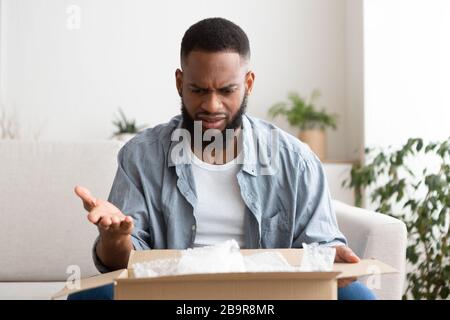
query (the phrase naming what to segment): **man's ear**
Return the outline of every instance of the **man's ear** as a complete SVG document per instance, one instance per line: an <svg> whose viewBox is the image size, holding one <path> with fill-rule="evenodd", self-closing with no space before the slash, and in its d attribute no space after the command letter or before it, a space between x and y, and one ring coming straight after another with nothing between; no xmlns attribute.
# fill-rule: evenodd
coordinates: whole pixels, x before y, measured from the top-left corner
<svg viewBox="0 0 450 320"><path fill-rule="evenodd" d="M246 94L249 95L250 95L253 88L254 83L255 79L255 75L252 71L248 71L246 75L245 84Z"/></svg>
<svg viewBox="0 0 450 320"><path fill-rule="evenodd" d="M179 69L177 69L175 73L176 81L176 85L179 96L182 97L183 87L183 72Z"/></svg>

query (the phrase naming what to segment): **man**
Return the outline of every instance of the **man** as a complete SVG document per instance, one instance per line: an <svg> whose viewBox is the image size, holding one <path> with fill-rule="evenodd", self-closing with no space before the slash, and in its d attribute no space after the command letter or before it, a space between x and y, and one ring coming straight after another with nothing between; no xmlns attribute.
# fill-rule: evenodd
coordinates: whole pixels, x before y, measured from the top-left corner
<svg viewBox="0 0 450 320"><path fill-rule="evenodd" d="M108 201L95 198L86 188L77 186L74 191L83 201L90 222L98 226L99 236L94 246L93 257L99 271L104 272L126 267L130 250L181 248L182 249L219 243L228 239L235 239L242 248L301 248L302 244L315 242L336 248L336 262L356 263L359 259L346 244L346 239L338 229L322 165L309 148L297 139L268 123L245 114L247 99L253 88L255 75L249 68L250 48L247 36L239 26L223 18L210 18L196 23L186 31L181 44L181 69L175 70L176 85L181 101L181 115L173 118L170 122L148 129L127 143L120 151L118 157L118 168ZM374 299L372 292L354 279L339 280L339 299ZM70 298L112 298L111 286L70 296Z"/></svg>

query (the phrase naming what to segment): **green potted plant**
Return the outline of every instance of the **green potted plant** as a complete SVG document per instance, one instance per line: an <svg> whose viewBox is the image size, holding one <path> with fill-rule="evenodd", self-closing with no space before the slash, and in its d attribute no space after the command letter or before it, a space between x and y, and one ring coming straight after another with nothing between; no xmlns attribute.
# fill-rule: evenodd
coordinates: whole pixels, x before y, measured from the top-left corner
<svg viewBox="0 0 450 320"><path fill-rule="evenodd" d="M128 119L121 108L119 108L119 117L113 123L117 130L113 133L113 137L119 140L125 142L129 140L142 130L146 125L137 126L135 119Z"/></svg>
<svg viewBox="0 0 450 320"><path fill-rule="evenodd" d="M329 127L336 129L336 125L337 115L333 114L328 114L324 109L318 110L316 103L317 100L320 96L320 92L314 89L308 102L297 93L290 93L288 96L288 102L281 102L274 105L269 109L269 115L273 118L281 115L286 117L290 125L299 129L299 139L309 145L313 152L323 161L326 157L326 142L325 129Z"/></svg>
<svg viewBox="0 0 450 320"><path fill-rule="evenodd" d="M441 142L436 143L432 142L426 143L421 138L411 138L403 146L395 150L389 149L366 149L366 160L364 164L355 164L351 172L351 177L344 181L343 185L354 189L356 193L355 201L357 206L362 206L363 190L367 191L369 198L376 207L376 211L396 217L405 222L408 232L408 246L406 252L406 257L411 269L407 274L407 286L403 299L410 297L417 299L447 299L450 295L450 240L449 236L450 212L450 138Z"/></svg>

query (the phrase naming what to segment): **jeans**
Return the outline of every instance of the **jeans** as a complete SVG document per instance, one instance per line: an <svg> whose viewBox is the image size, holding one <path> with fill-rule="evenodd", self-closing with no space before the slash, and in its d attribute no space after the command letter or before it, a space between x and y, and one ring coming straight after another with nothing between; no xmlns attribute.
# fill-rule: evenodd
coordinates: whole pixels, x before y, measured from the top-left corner
<svg viewBox="0 0 450 320"><path fill-rule="evenodd" d="M360 282L356 281L343 288L338 288L338 300L376 300L376 297L372 291ZM104 286L88 290L81 292L72 294L68 296L68 300L113 300L113 284Z"/></svg>
<svg viewBox="0 0 450 320"><path fill-rule="evenodd" d="M358 281L355 281L343 288L338 288L338 300L377 300L377 299L374 293L366 286L362 283Z"/></svg>

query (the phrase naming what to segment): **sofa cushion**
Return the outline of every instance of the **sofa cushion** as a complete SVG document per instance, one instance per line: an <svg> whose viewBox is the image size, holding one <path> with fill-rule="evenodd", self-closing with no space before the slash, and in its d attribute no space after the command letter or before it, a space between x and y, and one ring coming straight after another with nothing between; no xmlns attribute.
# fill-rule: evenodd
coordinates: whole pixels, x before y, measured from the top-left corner
<svg viewBox="0 0 450 320"><path fill-rule="evenodd" d="M64 281L69 275L67 271L73 272L77 267L67 270L70 265L78 266L82 278L97 274L91 258L91 250L93 242L98 232L96 227L88 222L81 200L73 193L74 186L78 184L88 187L98 197L107 198L117 166L117 152L123 144L117 141L77 142L58 142L8 141L2 140L0 144L0 218L2 222L0 226L0 251L2 255L0 262L0 281Z"/></svg>

